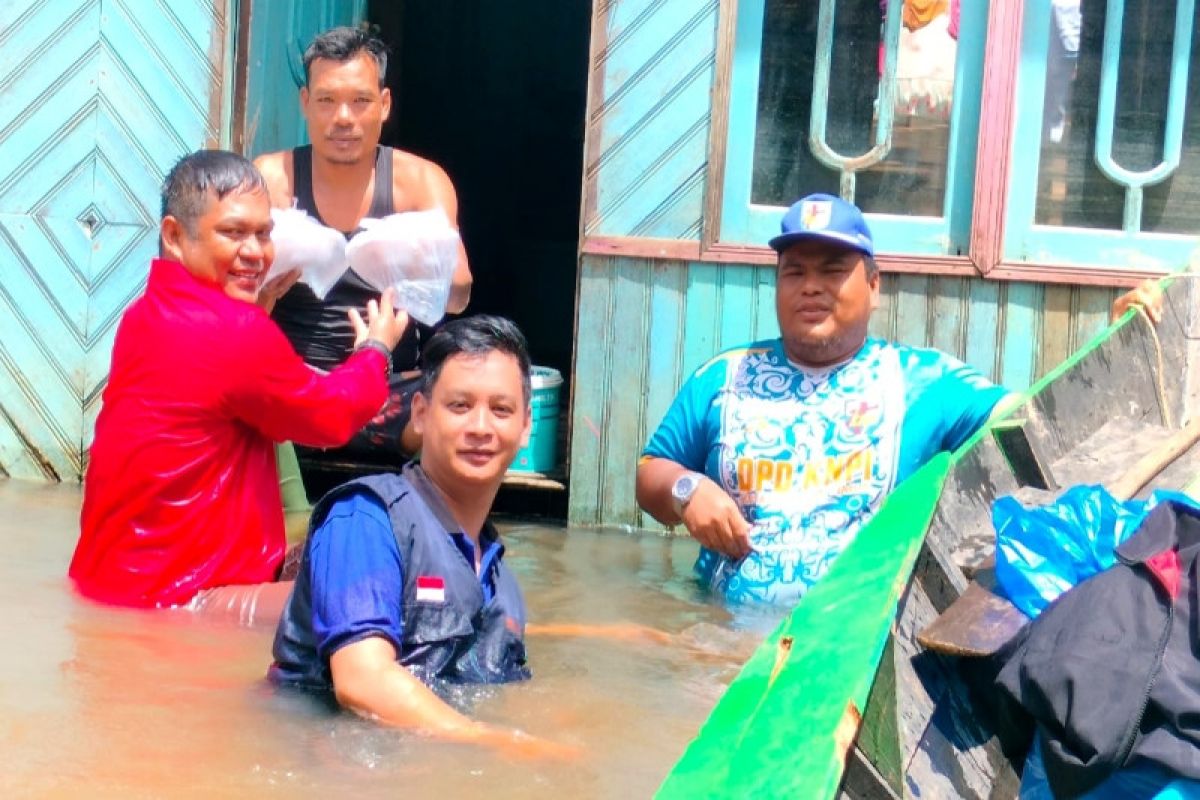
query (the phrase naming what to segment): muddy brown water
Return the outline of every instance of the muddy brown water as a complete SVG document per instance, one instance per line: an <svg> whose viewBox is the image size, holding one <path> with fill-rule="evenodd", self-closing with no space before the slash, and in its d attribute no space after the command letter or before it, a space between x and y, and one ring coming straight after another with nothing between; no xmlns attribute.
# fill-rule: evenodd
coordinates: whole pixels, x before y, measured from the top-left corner
<svg viewBox="0 0 1200 800"><path fill-rule="evenodd" d="M277 692L264 679L273 630L200 620L182 611L131 611L97 606L74 596L64 576L77 534L79 488L0 481L0 797L345 797L633 798L651 796L773 619L734 615L700 595L690 576L696 546L688 540L648 534L578 530L508 521L501 525L510 562L526 593L532 622L643 623L680 636L670 645L531 636L528 643L534 679L528 683L459 690L452 701L478 718L577 746L583 755L567 763L520 760L479 747L436 742L323 708L309 698Z"/></svg>

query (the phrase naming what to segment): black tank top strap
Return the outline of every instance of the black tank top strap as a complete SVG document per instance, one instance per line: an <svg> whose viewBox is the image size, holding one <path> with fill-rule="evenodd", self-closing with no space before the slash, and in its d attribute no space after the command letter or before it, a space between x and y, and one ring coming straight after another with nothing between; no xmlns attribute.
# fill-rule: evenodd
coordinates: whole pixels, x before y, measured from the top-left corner
<svg viewBox="0 0 1200 800"><path fill-rule="evenodd" d="M376 155L373 196L367 216L374 218L381 218L394 213L393 198L393 149L388 146L378 145Z"/></svg>
<svg viewBox="0 0 1200 800"><path fill-rule="evenodd" d="M312 148L310 144L293 148L292 152L293 160L293 197L296 207L317 219L321 224L326 225L317 208L313 192L312 171Z"/></svg>

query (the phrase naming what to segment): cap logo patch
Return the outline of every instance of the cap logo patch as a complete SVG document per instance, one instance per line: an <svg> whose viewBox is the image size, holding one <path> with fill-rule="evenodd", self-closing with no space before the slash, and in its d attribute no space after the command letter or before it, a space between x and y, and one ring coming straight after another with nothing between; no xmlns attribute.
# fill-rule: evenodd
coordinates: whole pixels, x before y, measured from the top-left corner
<svg viewBox="0 0 1200 800"><path fill-rule="evenodd" d="M825 200L810 200L803 203L800 212L800 220L804 230L822 230L829 227L832 217L832 202Z"/></svg>

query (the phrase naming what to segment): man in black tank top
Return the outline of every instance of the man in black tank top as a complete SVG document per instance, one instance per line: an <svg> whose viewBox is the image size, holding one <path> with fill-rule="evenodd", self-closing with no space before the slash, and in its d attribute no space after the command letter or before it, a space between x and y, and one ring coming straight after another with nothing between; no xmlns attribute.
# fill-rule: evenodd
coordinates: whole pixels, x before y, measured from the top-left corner
<svg viewBox="0 0 1200 800"><path fill-rule="evenodd" d="M271 315L305 361L327 371L343 361L353 333L346 312L351 308L365 308L367 302L380 294L349 267L323 300L318 299L306 284L297 283L276 302ZM294 177L293 195L296 206L327 226L312 195L312 145L292 149ZM392 147L376 146L375 185L370 207L365 216L379 218L394 213L391 193ZM401 374L418 368L419 344L422 337L416 326L411 326L393 354L394 374ZM348 239L361 228L343 232Z"/></svg>
<svg viewBox="0 0 1200 800"><path fill-rule="evenodd" d="M266 179L274 207L298 207L348 238L358 231L363 217L380 218L396 212L441 208L456 226L457 198L448 176L435 164L408 153L379 144L382 126L390 111L390 91L385 87L386 45L356 28L336 28L318 36L304 53L306 83L299 95L312 144L260 156L255 162ZM271 315L307 364L329 371L349 355L354 338L346 312L354 307L362 311L379 293L349 268L321 301L306 284L296 283L276 301ZM394 351L388 404L346 447L327 451L300 450L307 458L362 463L389 463L420 448L420 440L409 424L411 398L419 380L421 342L431 329L414 324ZM463 312L469 299L471 278L465 251L461 245L447 309L451 313Z"/></svg>

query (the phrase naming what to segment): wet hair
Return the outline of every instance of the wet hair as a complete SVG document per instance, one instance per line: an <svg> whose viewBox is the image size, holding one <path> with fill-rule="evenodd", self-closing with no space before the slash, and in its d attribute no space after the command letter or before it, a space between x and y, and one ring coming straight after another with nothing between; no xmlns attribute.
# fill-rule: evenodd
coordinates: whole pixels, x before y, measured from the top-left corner
<svg viewBox="0 0 1200 800"><path fill-rule="evenodd" d="M305 71L305 86L309 85L311 78L311 64L318 59L326 59L342 63L347 62L364 53L373 58L378 68L379 88L384 88L387 63L388 47L384 42L363 29L351 27L336 27L317 36L309 45L303 55L303 63Z"/></svg>
<svg viewBox="0 0 1200 800"><path fill-rule="evenodd" d="M423 376L421 391L426 397L430 397L446 361L455 355L484 356L495 351L511 355L517 360L522 378L523 396L527 407L531 398L531 363L525 337L513 322L505 318L489 315L478 315L452 320L442 327L424 344L421 357Z"/></svg>
<svg viewBox="0 0 1200 800"><path fill-rule="evenodd" d="M249 192L260 191L267 195L267 188L261 173L249 160L235 153L222 150L200 150L184 156L171 169L164 180L161 197L161 217L169 215L177 219L189 235L195 235L197 219L204 214L213 200L220 201L233 192Z"/></svg>

